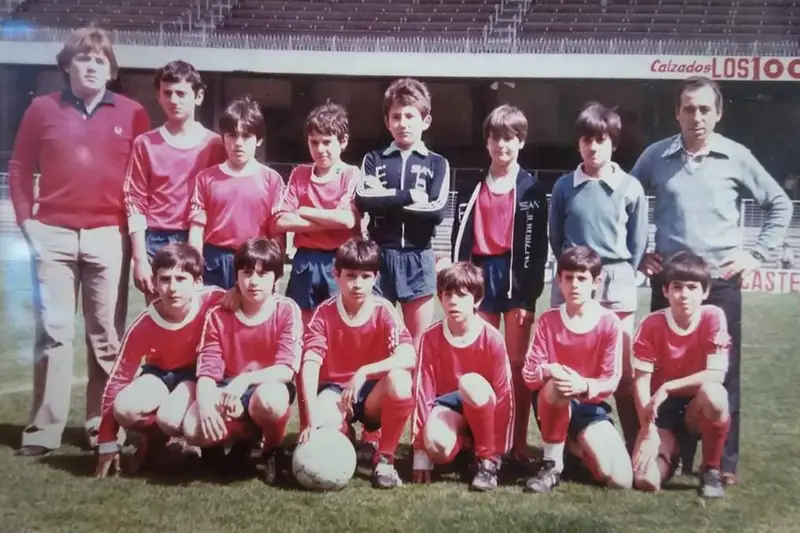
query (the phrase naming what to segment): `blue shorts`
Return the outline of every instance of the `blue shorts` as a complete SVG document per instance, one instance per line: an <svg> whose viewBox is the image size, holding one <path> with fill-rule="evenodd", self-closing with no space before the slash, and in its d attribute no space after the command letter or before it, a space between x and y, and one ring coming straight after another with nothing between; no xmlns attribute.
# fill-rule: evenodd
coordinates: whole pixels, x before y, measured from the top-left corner
<svg viewBox="0 0 800 533"><path fill-rule="evenodd" d="M203 277L204 284L208 286L217 286L227 290L233 288L236 282L236 275L234 269L234 258L235 250L228 248L220 247L206 243L203 247L204 266Z"/></svg>
<svg viewBox="0 0 800 533"><path fill-rule="evenodd" d="M244 413L242 417L243 420L250 420L249 411L249 407L253 394L259 385L250 385L241 396L241 403L244 409ZM296 385L292 382L288 382L284 384L286 386L289 396L289 405L292 405L296 396ZM218 387L222 388L228 385L234 378L226 378L218 382Z"/></svg>
<svg viewBox="0 0 800 533"><path fill-rule="evenodd" d="M690 434L685 418L687 406L693 400L693 396L668 396L658 409L655 422L656 427L670 431L677 436L681 436Z"/></svg>
<svg viewBox="0 0 800 533"><path fill-rule="evenodd" d="M381 253L381 264L376 286L380 291L381 296L395 305L398 301L404 303L422 297L431 296L436 293L436 280L435 257L432 249L401 249L382 248Z"/></svg>
<svg viewBox="0 0 800 533"><path fill-rule="evenodd" d="M162 381L170 393L181 383L187 381L196 382L196 371L195 367L190 367L172 370L164 370L154 365L146 364L142 366L141 375L153 375Z"/></svg>
<svg viewBox="0 0 800 533"><path fill-rule="evenodd" d="M471 261L482 270L484 281L484 297L479 307L480 311L487 313L501 314L514 309L525 309L532 311L528 306L509 297L509 291L511 287L511 251L504 254L489 256L473 255Z"/></svg>
<svg viewBox="0 0 800 533"><path fill-rule="evenodd" d="M335 281L333 271L334 265L335 251L314 250L301 248L297 250L292 261L292 269L285 295L296 302L301 309L312 310L324 301L338 293L338 287Z"/></svg>
<svg viewBox="0 0 800 533"><path fill-rule="evenodd" d="M434 406L439 405L447 408L460 414L463 414L463 400L459 391L452 391L454 392L447 393L437 397L434 401Z"/></svg>
<svg viewBox="0 0 800 533"><path fill-rule="evenodd" d="M373 432L380 429L380 420L371 420L366 417L365 408L366 399L375 387L379 380L366 380L364 384L358 392L355 403L353 407L353 416L349 422L360 422L367 431ZM345 386L335 383L321 383L318 387L318 394L324 390L334 390L341 394L344 390Z"/></svg>
<svg viewBox="0 0 800 533"><path fill-rule="evenodd" d="M145 235L145 240L147 255L151 261L156 253L165 246L170 244L187 243L189 234L188 230L169 230L147 229Z"/></svg>
<svg viewBox="0 0 800 533"><path fill-rule="evenodd" d="M581 402L575 399L571 399L571 416L568 428L568 436L573 439L577 439L582 432L591 425L598 422L607 421L613 424L611 416L612 410L611 406L606 402L596 404L585 402ZM539 418L537 413L538 395L540 391L535 391L533 394L532 406L538 423Z"/></svg>

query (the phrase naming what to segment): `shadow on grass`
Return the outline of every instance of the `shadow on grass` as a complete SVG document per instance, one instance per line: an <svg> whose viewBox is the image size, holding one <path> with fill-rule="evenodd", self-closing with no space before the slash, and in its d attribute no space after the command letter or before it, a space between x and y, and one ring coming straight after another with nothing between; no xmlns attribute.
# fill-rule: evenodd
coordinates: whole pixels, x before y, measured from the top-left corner
<svg viewBox="0 0 800 533"><path fill-rule="evenodd" d="M16 450L21 446L22 436L25 426L20 424L0 424L0 447L7 447ZM69 426L65 428L62 437L62 445L75 447L84 450L88 450L88 443L84 429L80 427Z"/></svg>

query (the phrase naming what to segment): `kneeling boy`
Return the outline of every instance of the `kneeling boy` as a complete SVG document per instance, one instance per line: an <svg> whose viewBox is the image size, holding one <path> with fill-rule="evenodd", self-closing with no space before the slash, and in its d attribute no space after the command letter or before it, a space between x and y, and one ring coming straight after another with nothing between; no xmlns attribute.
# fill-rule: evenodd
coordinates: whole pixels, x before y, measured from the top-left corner
<svg viewBox="0 0 800 533"><path fill-rule="evenodd" d="M730 338L724 313L720 308L702 303L708 296L710 278L708 266L702 258L687 252L680 252L666 262L663 269L664 291L670 308L651 313L641 323L634 340L634 390L641 428L634 455L635 486L643 490L658 490L673 474L673 465L679 451L680 437L690 433L701 437L703 461L700 490L702 496L710 498L723 497L724 491L720 470L720 463L730 423L728 396L723 384L728 365Z"/></svg>
<svg viewBox="0 0 800 533"><path fill-rule="evenodd" d="M157 451L162 448L170 436L179 436L183 420L189 406L194 400L196 358L204 321L208 310L217 304L224 292L216 288L204 288L202 283L203 259L199 252L187 244L172 244L160 249L153 258L154 286L158 298L139 315L128 329L122 341L119 355L108 381L102 402L102 418L99 430L99 455L96 473L97 477L104 477L114 468L119 469L119 452L117 438L119 426L143 432L143 438L137 450L131 470L135 471L145 466ZM141 366L142 373L136 377Z"/></svg>
<svg viewBox="0 0 800 533"><path fill-rule="evenodd" d="M334 274L339 290L339 295L324 302L316 310L306 331L301 380L301 405L306 423L299 441L304 442L313 430L321 427L338 428L352 437L351 422L361 422L368 431L381 429L372 481L375 488L393 488L402 484L394 465L395 452L407 421L413 411L412 372L416 361L411 337L399 318L395 309L387 300L373 295L372 291L380 265L380 248L372 241L354 237L340 247L334 261Z"/></svg>
<svg viewBox="0 0 800 533"><path fill-rule="evenodd" d="M616 390L621 378L624 329L621 321L614 312L603 307L591 296L601 283L602 263L598 254L586 246L577 246L565 250L558 259L557 280L566 302L544 312L541 316L525 361L523 376L528 387L534 391L533 404L543 441L543 462L540 471L528 480L525 488L526 492L548 493L558 485L563 467L565 446L569 440L570 451L590 469L596 480L610 487L627 488L632 485L632 466L624 441L611 422L611 407L606 401Z"/></svg>
<svg viewBox="0 0 800 533"><path fill-rule="evenodd" d="M413 477L414 482L429 482L433 463L450 463L463 447L465 437L473 438L477 470L470 487L480 492L497 488L497 475L500 465L500 457L510 449L513 412L513 397L510 364L504 339L501 333L476 313L485 289L481 268L467 262L457 262L437 274L437 292L445 313L445 319L424 332L417 363L414 416L412 426L412 440L414 448Z"/></svg>
<svg viewBox="0 0 800 533"><path fill-rule="evenodd" d="M299 307L288 298L274 294L275 285L283 272L283 252L278 242L265 238L248 239L239 247L234 258L236 281L231 305L219 306L210 311L205 325L197 362L197 400L190 408L184 422L184 432L188 442L203 447L205 453L229 440L234 440L253 429L261 430L263 437L263 454L267 482L273 482L276 474L275 452L283 443L295 391L293 380L299 365L301 353L302 323Z"/></svg>

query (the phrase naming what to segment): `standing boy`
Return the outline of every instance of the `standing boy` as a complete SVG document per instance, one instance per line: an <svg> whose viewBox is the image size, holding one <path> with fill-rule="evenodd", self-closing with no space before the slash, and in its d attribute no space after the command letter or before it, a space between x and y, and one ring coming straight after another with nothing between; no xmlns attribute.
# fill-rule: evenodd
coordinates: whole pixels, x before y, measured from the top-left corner
<svg viewBox="0 0 800 533"><path fill-rule="evenodd" d="M514 405L511 371L503 337L496 328L482 319L476 312L484 293L484 281L480 268L468 262L458 262L440 271L437 276L437 292L445 312L445 319L424 332L417 360L415 395L415 410L412 425L412 442L414 447L413 478L414 482L428 482L434 463L445 464L453 461L469 437L473 439L477 470L470 486L471 490L488 491L497 487L497 477L502 456L510 449L513 423Z"/></svg>
<svg viewBox="0 0 800 533"><path fill-rule="evenodd" d="M264 135L264 119L258 103L245 97L230 104L219 120L219 128L222 133L228 161L204 171L198 175L191 206L189 243L203 253L205 263L204 282L208 285L215 285L230 290L236 283L236 275L233 265L234 254L239 245L247 239L259 236L269 236L272 232L272 214L282 195L284 182L278 173L255 159L255 151L262 142Z"/></svg>
<svg viewBox="0 0 800 533"><path fill-rule="evenodd" d="M334 275L339 288L339 295L328 300L317 308L306 331L302 369L301 407L304 411L305 424L300 437L301 442L307 439L312 431L321 427L339 429L352 437L352 422L360 422L370 431L381 429L372 480L373 487L388 489L403 485L394 465L395 453L407 421L413 411L412 374L416 357L411 338L389 301L372 294L381 259L380 248L372 241L354 238L342 245L337 252L334 264Z"/></svg>
<svg viewBox="0 0 800 533"><path fill-rule="evenodd" d="M586 246L577 246L564 251L559 255L556 280L566 300L564 304L546 311L540 317L522 372L526 383L534 392L533 403L543 441L543 460L539 472L528 480L525 488L526 492L549 493L559 484L564 462L565 446L588 467L597 481L612 488L630 488L633 476L630 458L622 438L612 425L611 407L606 401L614 392L620 380L624 337L623 326L616 314L600 305L591 296L601 282L602 261L598 254Z"/></svg>
<svg viewBox="0 0 800 533"><path fill-rule="evenodd" d="M362 178L357 189L356 203L360 211L369 214L369 237L381 246L381 267L378 284L383 297L393 304L401 303L404 321L414 341L414 346L418 346L422 333L432 322L435 309L435 260L431 242L437 227L442 221L450 187L450 170L448 161L442 156L429 150L422 140L422 134L429 128L431 121L431 97L427 85L415 79L405 78L394 81L385 92L383 107L385 125L393 137L393 141L388 148L367 153L362 162Z"/></svg>
<svg viewBox="0 0 800 533"><path fill-rule="evenodd" d="M554 186L551 197L549 228L550 243L556 256L566 249L579 245L588 246L600 255L603 265L602 281L596 297L603 306L616 312L622 321L626 332L622 379L615 395L616 405L627 447L631 453L638 430L638 421L632 395L632 370L630 356L630 343L634 328L635 312L638 306L638 289L636 281L636 271L646 249L648 238L647 200L641 184L612 161L612 155L619 143L622 124L618 113L598 103L589 103L579 115L575 126L582 163L573 171L561 177ZM556 307L566 301L558 283L552 283L551 306Z"/></svg>
<svg viewBox="0 0 800 533"><path fill-rule="evenodd" d="M527 432L530 413L530 393L522 379L521 371L533 324L536 302L543 290L545 265L547 257L547 202L544 190L536 179L518 165L518 157L527 137L528 123L523 113L515 107L504 105L493 110L485 119L483 128L491 163L487 177L472 190L459 192L457 198L458 212L452 234L454 261L471 261L482 268L485 284L484 297L480 304L480 313L490 323L498 329L503 318L506 344L511 363L515 394L514 439L511 458L516 461L527 461Z"/></svg>
<svg viewBox="0 0 800 533"><path fill-rule="evenodd" d="M196 109L202 104L206 87L194 65L176 59L157 70L154 80L160 106L167 119L162 126L141 135L134 140L132 154L128 164L124 188L125 205L132 245L134 285L144 293L147 302L155 297L151 264L154 254L162 247L171 243L188 242L189 228L188 217L190 202L195 186L197 174L208 167L222 163L226 157L221 137L203 126L195 118Z"/></svg>
<svg viewBox="0 0 800 533"><path fill-rule="evenodd" d="M635 377L634 387L637 409L642 427L634 454L634 462L636 486L643 490L659 490L673 473L681 443L680 437L688 434L701 436L703 464L701 471L700 492L703 497L718 498L725 495L720 469L724 446L730 426L730 411L727 392L723 385L728 362L731 341L724 312L718 307L702 303L708 298L710 283L709 265L701 258L689 252L679 252L664 262L662 273L664 295L669 303L669 308L651 313L640 324L633 346Z"/></svg>

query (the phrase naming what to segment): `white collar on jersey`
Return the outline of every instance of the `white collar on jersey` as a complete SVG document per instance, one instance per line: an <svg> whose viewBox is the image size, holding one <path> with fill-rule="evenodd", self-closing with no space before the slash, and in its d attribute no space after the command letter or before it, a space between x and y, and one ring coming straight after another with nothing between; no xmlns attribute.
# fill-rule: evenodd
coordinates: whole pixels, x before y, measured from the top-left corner
<svg viewBox="0 0 800 533"><path fill-rule="evenodd" d="M147 314L152 319L155 324L164 329L173 331L180 330L196 318L200 310L201 301L201 297L200 292L193 294L189 311L185 318L179 322L170 322L161 316L155 306L155 302L151 303L147 308Z"/></svg>
<svg viewBox="0 0 800 533"><path fill-rule="evenodd" d="M421 155L425 157L429 156L429 151L427 147L423 141L419 141L413 144L409 149L405 150L401 150L394 141L383 151L383 155L387 156L395 152L399 152L402 154L407 154L412 152L416 152Z"/></svg>
<svg viewBox="0 0 800 533"><path fill-rule="evenodd" d="M359 327L365 324L373 314L377 304L375 296L369 294L355 317L350 318L343 305L341 296L340 295L336 297L336 307L340 317L345 324L350 327Z"/></svg>
<svg viewBox="0 0 800 533"><path fill-rule="evenodd" d="M478 338L482 332L486 323L480 316L476 314L474 316L466 334L462 336L455 336L449 329L446 318L442 321L444 338L452 347L459 348L465 348L473 344Z"/></svg>
<svg viewBox="0 0 800 533"><path fill-rule="evenodd" d="M595 328L604 314L605 310L595 299L585 304L584 312L581 316L569 317L566 310L566 304L560 304L559 309L560 317L565 327L571 332L577 334L585 334Z"/></svg>
<svg viewBox="0 0 800 533"><path fill-rule="evenodd" d="M665 311L665 315L668 327L674 333L679 336L687 336L693 333L699 325L702 315L702 310L700 310L692 316L689 326L685 329L681 328L677 323L671 309L667 308Z"/></svg>
<svg viewBox="0 0 800 533"><path fill-rule="evenodd" d="M189 131L180 137L175 136L167 130L166 125L163 125L158 128L159 133L167 144L172 147L181 150L187 150L192 149L198 146L212 133L200 123L194 122Z"/></svg>
<svg viewBox="0 0 800 533"><path fill-rule="evenodd" d="M577 187L585 183L594 179L598 179L604 182L610 187L612 191L618 188L622 181L623 174L619 166L615 162L610 162L603 170L598 178L593 178L586 175L582 169L582 164L579 164L574 173L573 178L573 186Z"/></svg>
<svg viewBox="0 0 800 533"><path fill-rule="evenodd" d="M320 184L324 184L329 182L336 178L336 176L342 172L344 168L344 162L339 162L339 163L332 165L328 172L322 176L316 176L315 171L316 165L312 165L310 178L312 182Z"/></svg>
<svg viewBox="0 0 800 533"><path fill-rule="evenodd" d="M277 306L276 298L274 296L270 296L264 303L263 307L254 315L249 317L244 314L241 309L237 309L234 313L239 322L248 327L254 327L262 324L268 320L272 315L274 313Z"/></svg>

